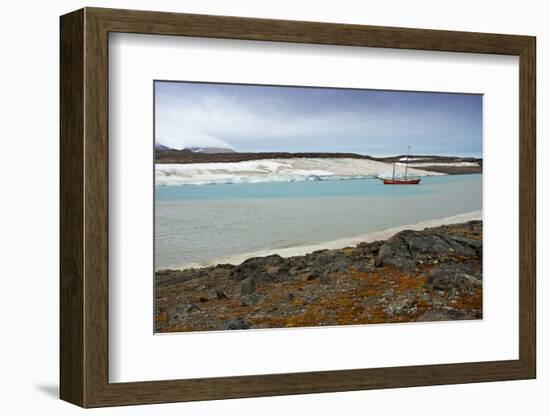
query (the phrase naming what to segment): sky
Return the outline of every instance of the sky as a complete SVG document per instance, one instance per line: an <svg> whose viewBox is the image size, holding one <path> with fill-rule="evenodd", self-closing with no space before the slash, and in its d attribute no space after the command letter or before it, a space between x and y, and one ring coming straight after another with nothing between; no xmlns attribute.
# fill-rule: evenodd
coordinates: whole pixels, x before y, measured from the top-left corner
<svg viewBox="0 0 550 416"><path fill-rule="evenodd" d="M482 157L482 95L333 88L319 88L155 81L155 141L176 149L188 147L224 147L243 152L283 151L288 152L350 152L379 156L405 154L409 145L413 154L432 154Z"/></svg>

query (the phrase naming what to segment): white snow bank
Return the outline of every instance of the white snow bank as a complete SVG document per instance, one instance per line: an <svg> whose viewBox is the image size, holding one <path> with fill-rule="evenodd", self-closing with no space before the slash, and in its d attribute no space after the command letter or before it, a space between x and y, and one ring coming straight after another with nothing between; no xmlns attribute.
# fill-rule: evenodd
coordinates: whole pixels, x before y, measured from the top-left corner
<svg viewBox="0 0 550 416"><path fill-rule="evenodd" d="M424 162L418 163L414 162L416 163L408 163L409 168L410 167L423 167L434 166L455 167L477 167L480 165L476 162ZM398 163L397 165L403 166L406 164L404 163Z"/></svg>
<svg viewBox="0 0 550 416"><path fill-rule="evenodd" d="M341 158L291 158L287 159L270 159L238 162L222 163L166 164L155 164L155 175L156 185L182 185L191 184L195 185L212 184L247 183L306 181L356 179L381 176L387 177L392 175L393 164L365 159ZM413 168L408 169L410 175L424 176L441 175L441 174ZM398 167L396 174L400 174Z"/></svg>
<svg viewBox="0 0 550 416"><path fill-rule="evenodd" d="M398 160L403 161L415 161L428 160L431 158L427 157L409 157L407 160L407 157L402 157Z"/></svg>

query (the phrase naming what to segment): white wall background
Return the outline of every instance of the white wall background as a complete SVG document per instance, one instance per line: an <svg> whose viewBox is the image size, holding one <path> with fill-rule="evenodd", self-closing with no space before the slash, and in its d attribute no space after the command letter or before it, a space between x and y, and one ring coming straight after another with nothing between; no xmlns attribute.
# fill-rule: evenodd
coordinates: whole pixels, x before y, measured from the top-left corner
<svg viewBox="0 0 550 416"><path fill-rule="evenodd" d="M550 300L550 286L543 281L548 262L543 257L545 243L550 236L550 229L541 212L549 205L542 186L550 173L541 163L550 156L550 147L544 140L544 103L550 100L550 90L546 75L550 69L544 65L550 53L550 29L545 2L532 0L516 1L477 1L465 0L449 2L422 0L410 1L362 2L350 0L313 1L281 0L274 1L234 0L223 2L212 0L158 0L82 1L54 0L47 2L20 1L3 4L0 20L2 60L0 66L0 126L0 182L2 189L0 208L0 267L2 280L0 304L0 318L3 330L0 345L0 408L2 414L78 414L83 410L58 400L58 91L59 84L58 16L84 6L96 6L287 19L537 35L538 41L538 159L539 163L538 200L539 225L538 231L539 380L312 395L92 410L88 414L199 415L222 414L256 415L305 414L331 415L336 413L357 414L457 415L476 414L517 414L544 415L550 407L546 392L550 389L550 361L546 360L544 349L549 333L543 331L545 307L543 303Z"/></svg>

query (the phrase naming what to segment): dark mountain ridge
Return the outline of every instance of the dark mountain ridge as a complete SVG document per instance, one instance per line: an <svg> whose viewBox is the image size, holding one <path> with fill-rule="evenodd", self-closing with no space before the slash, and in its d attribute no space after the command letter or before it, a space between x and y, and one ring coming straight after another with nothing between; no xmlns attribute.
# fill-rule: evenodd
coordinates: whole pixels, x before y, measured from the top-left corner
<svg viewBox="0 0 550 416"><path fill-rule="evenodd" d="M388 163L401 162L407 155L401 155L385 157L375 157L368 155L354 153L324 152L237 152L233 151L225 153L221 152L195 151L189 148L180 150L156 148L155 157L155 163L185 164L198 163L222 163L269 159L308 158L343 158L362 159L378 161ZM434 172L450 174L459 174L482 173L482 158L451 156L423 155L409 155L410 159L423 159L415 161L411 160L411 164L415 162L424 164L418 168ZM476 163L478 166L442 166L441 163L459 163L464 162Z"/></svg>

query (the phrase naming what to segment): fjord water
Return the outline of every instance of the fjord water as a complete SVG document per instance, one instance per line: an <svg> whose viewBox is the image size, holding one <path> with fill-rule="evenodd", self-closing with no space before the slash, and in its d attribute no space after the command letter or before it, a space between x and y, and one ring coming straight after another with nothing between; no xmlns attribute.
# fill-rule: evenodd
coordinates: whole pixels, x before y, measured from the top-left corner
<svg viewBox="0 0 550 416"><path fill-rule="evenodd" d="M183 267L190 264L206 264L217 258L262 250L283 248L334 240L428 220L441 218L482 209L482 174L434 176L423 177L420 185L384 185L380 180L370 179L197 185L161 186L155 187L155 265L157 269Z"/></svg>

